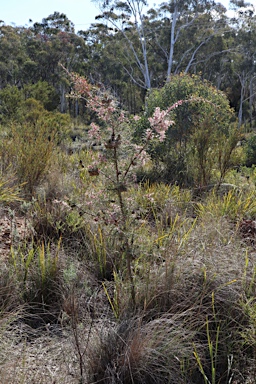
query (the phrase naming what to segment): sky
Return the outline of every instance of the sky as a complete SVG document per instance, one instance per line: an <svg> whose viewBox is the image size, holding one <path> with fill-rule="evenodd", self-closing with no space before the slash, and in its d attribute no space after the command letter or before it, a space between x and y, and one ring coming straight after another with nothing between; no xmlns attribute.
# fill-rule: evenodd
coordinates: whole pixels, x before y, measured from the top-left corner
<svg viewBox="0 0 256 384"><path fill-rule="evenodd" d="M36 22L41 22L43 18L45 18L54 13L55 11L66 14L69 19L75 24L75 31L88 29L91 23L94 23L95 18L100 12L96 5L90 0L45 0L41 1L35 0L0 0L0 18L6 25L21 26L29 26ZM150 4L161 4L165 0L150 0ZM229 0L218 0L228 9ZM33 22L28 22L30 18Z"/></svg>

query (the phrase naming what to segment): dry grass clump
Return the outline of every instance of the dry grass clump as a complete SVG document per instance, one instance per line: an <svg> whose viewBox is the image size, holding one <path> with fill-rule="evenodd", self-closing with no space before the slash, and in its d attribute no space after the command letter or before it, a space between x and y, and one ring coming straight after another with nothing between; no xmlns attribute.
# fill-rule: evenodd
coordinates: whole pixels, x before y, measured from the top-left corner
<svg viewBox="0 0 256 384"><path fill-rule="evenodd" d="M179 316L174 316L168 315L145 323L142 319L132 319L122 322L116 326L111 326L104 332L99 333L91 342L89 346L89 354L88 383L122 383L126 384L131 383L174 383L184 382L186 374L181 368L184 365L190 365L191 370L195 369L195 362L192 361L193 351L192 339L193 333L186 325L187 313Z"/></svg>

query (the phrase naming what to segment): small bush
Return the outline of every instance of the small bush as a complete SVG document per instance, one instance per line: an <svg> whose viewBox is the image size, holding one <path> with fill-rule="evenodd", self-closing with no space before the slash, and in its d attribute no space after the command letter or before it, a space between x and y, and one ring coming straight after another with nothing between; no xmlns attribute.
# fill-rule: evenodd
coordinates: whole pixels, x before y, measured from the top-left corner
<svg viewBox="0 0 256 384"><path fill-rule="evenodd" d="M63 286L63 280L62 273L60 269L59 252L59 245L57 248L49 245L46 248L43 243L39 246L31 246L24 249L12 250L11 259L12 270L20 286L20 298L22 303L26 305L26 309L27 313L26 320L31 326L36 327L49 321L57 321L61 309L63 294L62 290Z"/></svg>

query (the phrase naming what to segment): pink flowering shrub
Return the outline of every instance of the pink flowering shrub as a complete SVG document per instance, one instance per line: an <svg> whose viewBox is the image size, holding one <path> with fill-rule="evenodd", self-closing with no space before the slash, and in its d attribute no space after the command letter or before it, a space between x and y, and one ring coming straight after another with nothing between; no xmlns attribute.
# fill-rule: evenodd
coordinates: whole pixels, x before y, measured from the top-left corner
<svg viewBox="0 0 256 384"><path fill-rule="evenodd" d="M176 125L170 114L188 100L181 100L177 101L164 110L157 106L154 110L152 116L147 118L148 125L146 130L140 143L133 143L131 132L131 128L140 123L145 118L136 115L131 119L126 112L119 108L116 100L106 89L95 86L89 84L85 78L73 73L68 73L73 85L72 97L82 98L86 103L87 107L97 115L97 123L94 121L91 122L88 133L88 138L102 144L103 150L96 153L94 159L87 169L87 176L98 178L104 187L100 199L103 203L104 209L100 208L98 204L93 204L98 206L96 217L96 221L100 220L106 223L112 222L116 225L124 226L128 215L128 209L125 194L131 184L137 181L136 173L138 169L142 169L147 163L149 159L148 149L151 145L152 141L162 144L165 142L169 128ZM111 209L114 213L115 220L107 220L102 215L102 211L108 209L108 215L112 218ZM117 199L119 210L112 202ZM88 191L85 191L85 202L87 199L87 195ZM125 232L125 228L121 229Z"/></svg>
<svg viewBox="0 0 256 384"><path fill-rule="evenodd" d="M102 143L103 151L96 153L93 160L87 169L82 169L81 176L86 186L83 193L84 203L83 201L84 212L91 216L95 224L106 237L106 243L112 238L119 246L119 260L112 260L114 270L124 259L127 277L130 282L131 298L132 305L135 306L135 295L134 280L132 268L132 261L135 257L129 233L131 229L132 220L136 220L133 214L133 203L126 195L130 185L136 181L136 170L145 165L148 160L147 147L152 139L164 142L166 132L173 123L169 115L170 109L177 108L178 104L167 110L156 108L154 114L149 120L149 128L140 145L133 143L131 133L131 121L126 112L120 109L114 97L105 90L88 84L87 80L73 73L69 74L73 85L73 91L71 96L84 99L88 108L97 114L97 124L94 120L89 126L88 137ZM101 188L101 192L95 196L89 188L88 178L94 179ZM136 116L132 119L136 123L140 121L140 117ZM103 252L104 258L100 257L101 261L106 260L107 252ZM106 265L101 269L106 271Z"/></svg>

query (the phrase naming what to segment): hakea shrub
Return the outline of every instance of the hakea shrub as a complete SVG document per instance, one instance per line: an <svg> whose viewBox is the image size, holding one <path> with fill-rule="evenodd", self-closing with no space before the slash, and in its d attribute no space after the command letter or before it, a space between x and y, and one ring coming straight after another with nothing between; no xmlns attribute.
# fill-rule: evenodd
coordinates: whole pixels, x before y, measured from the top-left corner
<svg viewBox="0 0 256 384"><path fill-rule="evenodd" d="M182 100L164 111L157 108L149 120L149 128L144 136L144 140L141 145L133 143L129 134L131 123L130 117L119 106L116 99L104 89L89 84L86 79L76 74L67 72L71 80L73 87L71 96L85 101L88 108L94 113L95 119L90 125L88 133L89 138L103 145L104 151L98 152L88 169L83 169L82 176L88 186L87 175L99 179L100 191L97 196L92 197L93 193L88 187L84 193L84 203L85 209L91 215L98 226L103 227L106 231L118 244L119 252L119 260L113 262L113 270L120 267L120 258L124 260L126 267L122 270L126 272L131 290L131 303L135 308L135 291L132 268L132 262L135 257L133 249L132 238L129 234L131 230L132 221L131 206L128 196L123 196L130 186L136 179L136 172L138 168L144 165L148 158L146 150L151 139L165 141L165 133L170 125L174 124L169 115L170 111L180 105ZM134 122L138 121L140 117L135 115ZM103 202L99 208L99 201ZM93 205L90 210L88 204Z"/></svg>

